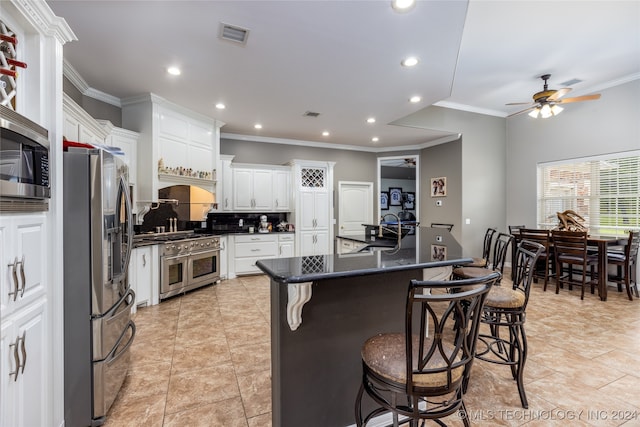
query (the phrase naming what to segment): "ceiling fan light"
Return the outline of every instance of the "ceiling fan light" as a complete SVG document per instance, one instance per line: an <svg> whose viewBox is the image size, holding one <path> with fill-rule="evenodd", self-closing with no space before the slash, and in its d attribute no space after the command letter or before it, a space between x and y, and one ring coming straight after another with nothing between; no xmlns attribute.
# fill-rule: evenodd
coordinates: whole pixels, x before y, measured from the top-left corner
<svg viewBox="0 0 640 427"><path fill-rule="evenodd" d="M551 107L547 104L546 104L542 106L540 110L540 115L543 119L551 117L553 114L551 110Z"/></svg>
<svg viewBox="0 0 640 427"><path fill-rule="evenodd" d="M540 112L540 109L538 108L534 108L528 115L533 118L537 118Z"/></svg>
<svg viewBox="0 0 640 427"><path fill-rule="evenodd" d="M565 109L558 105L554 105L551 107L551 111L554 116L559 114Z"/></svg>

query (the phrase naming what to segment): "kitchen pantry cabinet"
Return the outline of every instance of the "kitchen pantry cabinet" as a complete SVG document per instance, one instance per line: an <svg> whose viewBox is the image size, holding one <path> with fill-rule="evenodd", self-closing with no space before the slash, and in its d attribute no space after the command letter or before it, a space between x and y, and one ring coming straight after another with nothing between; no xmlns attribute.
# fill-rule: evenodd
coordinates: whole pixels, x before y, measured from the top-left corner
<svg viewBox="0 0 640 427"><path fill-rule="evenodd" d="M48 266L46 217L44 213L24 215L0 215L0 262L3 267L3 272L0 283L1 294L0 313L0 397L0 426L37 426L50 424L51 405L48 386L50 367L50 352L47 340L49 303L47 299L48 279L46 274Z"/></svg>
<svg viewBox="0 0 640 427"><path fill-rule="evenodd" d="M333 162L323 162L299 160L294 160L292 164L295 183L295 189L297 193L295 209L296 238L296 256L304 256L329 254L333 252L333 205L332 201L333 189Z"/></svg>
<svg viewBox="0 0 640 427"><path fill-rule="evenodd" d="M109 121L99 120L98 121L108 133L105 139L105 144L111 146L119 148L124 152L124 157L129 169L129 185L135 185L137 173L137 142L140 135L136 132L135 132L113 126Z"/></svg>

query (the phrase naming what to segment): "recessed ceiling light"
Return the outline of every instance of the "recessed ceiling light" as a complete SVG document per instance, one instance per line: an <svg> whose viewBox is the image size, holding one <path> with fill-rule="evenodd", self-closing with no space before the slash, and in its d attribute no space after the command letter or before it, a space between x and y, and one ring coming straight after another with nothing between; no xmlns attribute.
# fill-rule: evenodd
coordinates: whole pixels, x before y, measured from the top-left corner
<svg viewBox="0 0 640 427"><path fill-rule="evenodd" d="M330 135L331 134L327 131L323 131L322 133L323 137L324 135L325 137Z"/></svg>
<svg viewBox="0 0 640 427"><path fill-rule="evenodd" d="M376 119L373 117L367 118L366 122L371 124L376 122Z"/></svg>
<svg viewBox="0 0 640 427"><path fill-rule="evenodd" d="M418 64L418 58L414 57L406 57L401 63L402 66L407 67L412 67Z"/></svg>
<svg viewBox="0 0 640 427"><path fill-rule="evenodd" d="M226 108L226 105L223 103L217 103L215 106L216 108L221 110Z"/></svg>
<svg viewBox="0 0 640 427"><path fill-rule="evenodd" d="M379 138L378 137L374 137L370 140L373 142L378 142L379 140Z"/></svg>
<svg viewBox="0 0 640 427"><path fill-rule="evenodd" d="M262 125L258 123L254 125L254 128L257 129L262 129Z"/></svg>
<svg viewBox="0 0 640 427"><path fill-rule="evenodd" d="M181 74L181 70L177 67L169 67L167 70L168 73L176 76Z"/></svg>
<svg viewBox="0 0 640 427"><path fill-rule="evenodd" d="M399 12L406 12L410 10L415 6L416 2L415 0L392 0L391 4L393 9Z"/></svg>
<svg viewBox="0 0 640 427"><path fill-rule="evenodd" d="M413 96L408 100L412 103L419 103L421 101L421 97L419 96Z"/></svg>

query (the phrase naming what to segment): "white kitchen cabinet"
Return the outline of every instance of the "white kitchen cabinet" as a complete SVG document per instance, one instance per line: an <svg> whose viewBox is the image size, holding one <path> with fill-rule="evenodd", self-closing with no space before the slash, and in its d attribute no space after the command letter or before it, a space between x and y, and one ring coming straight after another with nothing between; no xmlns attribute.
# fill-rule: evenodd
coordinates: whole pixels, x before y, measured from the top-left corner
<svg viewBox="0 0 640 427"><path fill-rule="evenodd" d="M123 127L139 132L137 147L137 167L136 186L139 200L158 200L158 189L173 185L182 185L189 184L196 185L211 192L215 192L214 170L218 164L220 127L225 124L172 103L154 94L148 94L122 101L122 113ZM183 175L174 174L179 170L183 170ZM190 171L193 175L185 176L186 171ZM164 169L160 170L160 162ZM203 174L195 176L199 172Z"/></svg>
<svg viewBox="0 0 640 427"><path fill-rule="evenodd" d="M42 298L9 318L3 320L2 325L0 355L0 382L1 403L0 426L42 426L49 425L51 401L49 392L50 353L48 349L47 336L48 327L46 310L48 305L47 300Z"/></svg>
<svg viewBox="0 0 640 427"><path fill-rule="evenodd" d="M105 144L108 132L105 128L92 117L70 97L66 94L63 94L63 136L69 141L86 143Z"/></svg>
<svg viewBox="0 0 640 427"><path fill-rule="evenodd" d="M291 172L289 168L285 169L277 169L273 171L273 205L274 211L290 211L291 207Z"/></svg>
<svg viewBox="0 0 640 427"><path fill-rule="evenodd" d="M295 202L296 246L296 255L301 256L329 254L333 252L333 205L332 201L333 187L333 162L323 162L299 160L292 161L296 195Z"/></svg>
<svg viewBox="0 0 640 427"><path fill-rule="evenodd" d="M262 272L255 264L259 259L278 258L278 235L265 233L261 234L238 235L235 236L234 251L234 270L236 275L249 274L256 274Z"/></svg>
<svg viewBox="0 0 640 427"><path fill-rule="evenodd" d="M267 169L245 168L233 167L233 209L239 211L252 211L265 212L272 211L273 207L273 171Z"/></svg>
<svg viewBox="0 0 640 427"><path fill-rule="evenodd" d="M295 235L292 233L288 233L284 234L278 234L278 257L282 258L295 257Z"/></svg>
<svg viewBox="0 0 640 427"><path fill-rule="evenodd" d="M0 264L3 268L3 273L0 285L1 292L0 299L0 314L3 319L39 298L43 298L47 290L47 246L48 236L46 226L46 217L44 213L37 214L13 215L0 215Z"/></svg>
<svg viewBox="0 0 640 427"><path fill-rule="evenodd" d="M139 133L113 126L109 121L99 120L98 121L108 133L105 139L105 144L111 146L119 148L124 152L124 159L129 168L129 184L135 186L137 174L137 142L139 137Z"/></svg>
<svg viewBox="0 0 640 427"><path fill-rule="evenodd" d="M367 244L362 242L358 242L348 239L340 238L336 238L336 250L338 254L352 253L367 246Z"/></svg>
<svg viewBox="0 0 640 427"><path fill-rule="evenodd" d="M154 258L154 245L149 245L136 248L132 251L129 270L129 284L136 294L134 308L132 307L133 313L139 307L152 305L153 286L160 286L154 279L154 271L159 268L157 254Z"/></svg>
<svg viewBox="0 0 640 427"><path fill-rule="evenodd" d="M51 398L47 392L51 369L51 356L47 338L49 327L47 310L49 306L47 294L50 285L47 276L48 260L46 251L48 239L45 213L19 215L0 215L0 261L3 266L3 274L0 280L1 289L0 326L2 333L0 348L0 390L1 400L0 425L23 426L39 426L48 424L51 416Z"/></svg>
<svg viewBox="0 0 640 427"><path fill-rule="evenodd" d="M229 267L228 256L229 252L228 249L229 241L228 236L219 236L220 242L220 275L222 280L229 278Z"/></svg>
<svg viewBox="0 0 640 427"><path fill-rule="evenodd" d="M219 174L218 193L216 199L218 202L218 210L225 211L233 211L233 172L231 164L234 156L225 155L221 155L221 174Z"/></svg>

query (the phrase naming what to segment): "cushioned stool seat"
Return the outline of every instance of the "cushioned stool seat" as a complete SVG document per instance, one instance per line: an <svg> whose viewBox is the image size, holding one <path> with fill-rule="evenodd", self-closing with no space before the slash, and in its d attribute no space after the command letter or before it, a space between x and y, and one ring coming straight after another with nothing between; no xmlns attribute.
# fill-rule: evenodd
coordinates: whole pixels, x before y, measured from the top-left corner
<svg viewBox="0 0 640 427"><path fill-rule="evenodd" d="M512 283L506 279L504 279L499 286L493 286L485 301L485 306L488 306L498 308L516 308L521 307L524 305L526 298L525 293L518 289L512 289Z"/></svg>
<svg viewBox="0 0 640 427"><path fill-rule="evenodd" d="M390 333L386 334L380 334L370 338L366 341L361 351L362 361L368 365L370 369L383 378L398 383L406 383L406 360L405 353L406 349L405 334L401 333ZM447 385L447 372L428 373L415 375L413 379L415 387L428 388L439 388ZM440 353L436 352L433 358L429 360L426 368L446 368L447 365ZM417 369L418 360L419 338L414 335L413 340L414 364L413 369ZM464 366L460 366L452 370L452 382L456 382L462 378ZM423 349L428 349L434 341L426 338ZM446 346L445 353L453 353L451 346ZM461 360L459 355L455 359L456 363Z"/></svg>

